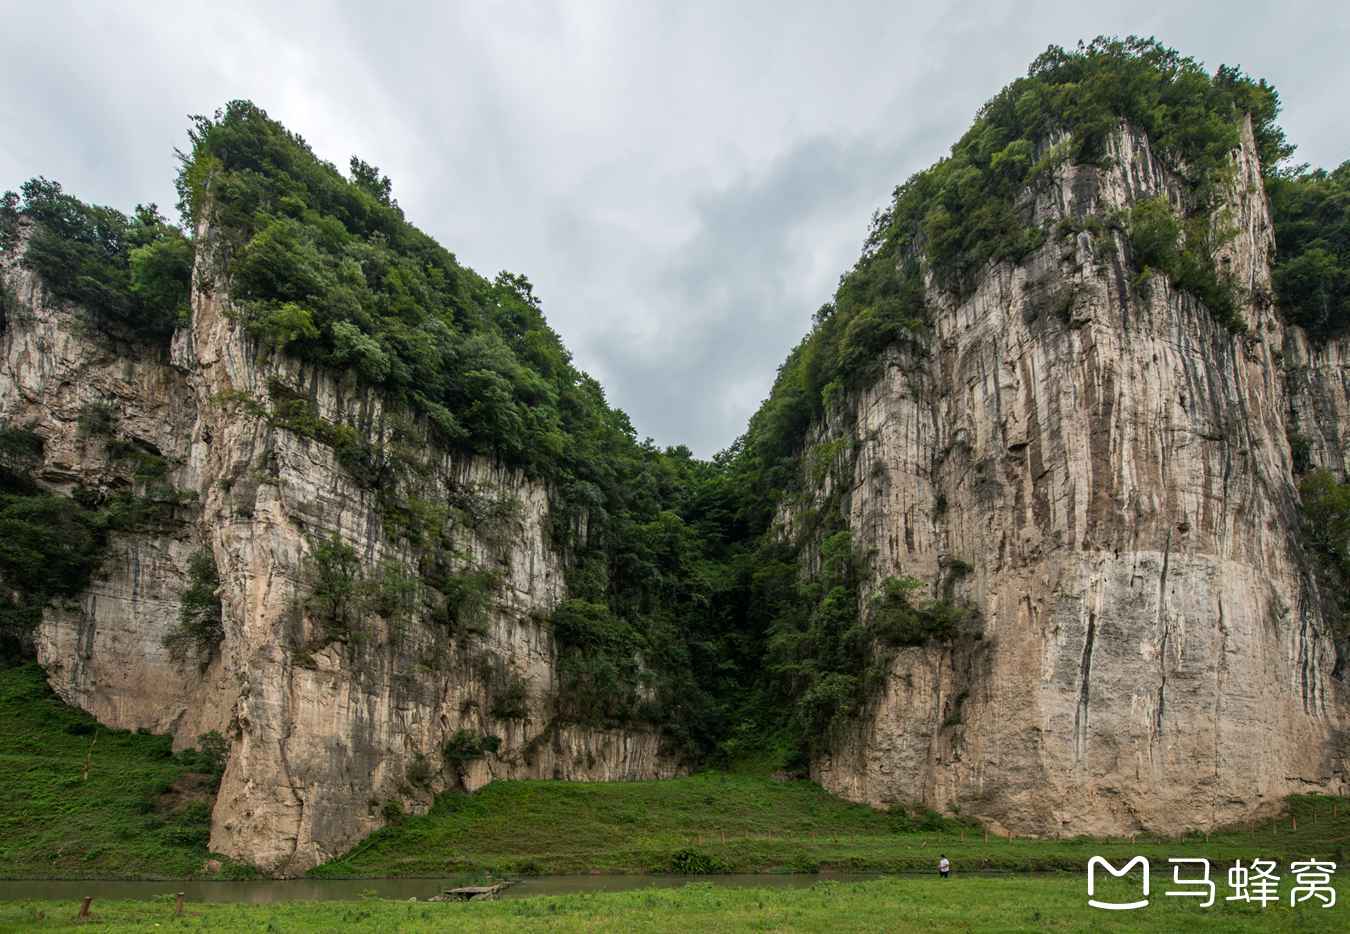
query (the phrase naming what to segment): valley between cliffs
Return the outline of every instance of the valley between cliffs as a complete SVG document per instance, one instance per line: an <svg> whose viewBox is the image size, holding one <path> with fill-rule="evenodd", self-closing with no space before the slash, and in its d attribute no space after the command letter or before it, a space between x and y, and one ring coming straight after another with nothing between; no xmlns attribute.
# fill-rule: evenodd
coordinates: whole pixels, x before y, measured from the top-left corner
<svg viewBox="0 0 1350 934"><path fill-rule="evenodd" d="M38 178L0 204L0 521L25 540L0 554L0 651L35 655L57 695L109 727L169 734L180 751L218 733L226 759L210 816L210 851L289 877L341 857L375 830L499 779L644 780L748 763L888 812L905 829L960 818L1002 835L1055 837L1206 831L1277 814L1290 796L1350 792L1350 488L1350 322L1333 315L1325 281L1293 280L1277 253L1277 234L1340 209L1349 174L1276 172L1288 156L1273 88L1227 67L1211 73L1154 41L1134 38L1048 51L984 108L948 158L908 180L875 218L861 257L788 358L743 436L711 462L646 440L570 357L524 275L478 276L406 220L380 171L353 156L349 178L247 100L194 120L179 180L183 225L85 204Z"/></svg>

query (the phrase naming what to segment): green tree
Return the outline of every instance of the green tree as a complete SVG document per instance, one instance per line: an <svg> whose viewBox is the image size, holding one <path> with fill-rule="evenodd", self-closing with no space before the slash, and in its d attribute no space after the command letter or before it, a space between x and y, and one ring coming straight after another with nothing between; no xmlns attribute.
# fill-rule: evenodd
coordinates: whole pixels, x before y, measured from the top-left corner
<svg viewBox="0 0 1350 934"><path fill-rule="evenodd" d="M1350 325L1350 161L1330 172L1299 167L1272 180L1269 185L1277 245L1274 281L1280 308L1292 321L1307 328L1315 337L1321 338L1343 334Z"/></svg>
<svg viewBox="0 0 1350 934"><path fill-rule="evenodd" d="M323 623L327 637L331 639L344 639L351 636L362 609L360 585L361 579L361 565L354 549L335 534L327 538L312 541L309 562L309 592L306 605Z"/></svg>
<svg viewBox="0 0 1350 934"><path fill-rule="evenodd" d="M203 549L193 554L189 562L189 582L180 599L179 622L164 639L172 658L182 661L192 655L203 668L218 649L224 637L222 604L219 593L220 580L212 551Z"/></svg>
<svg viewBox="0 0 1350 934"><path fill-rule="evenodd" d="M267 346L278 352L299 341L314 340L320 335L313 321L313 316L309 309L293 302L286 302L277 306L258 310L249 325L249 330Z"/></svg>

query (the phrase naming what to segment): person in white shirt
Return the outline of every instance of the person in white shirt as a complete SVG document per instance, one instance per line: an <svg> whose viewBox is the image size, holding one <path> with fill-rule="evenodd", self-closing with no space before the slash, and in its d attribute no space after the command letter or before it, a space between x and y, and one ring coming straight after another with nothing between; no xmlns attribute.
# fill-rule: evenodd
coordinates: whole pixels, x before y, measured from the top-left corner
<svg viewBox="0 0 1350 934"><path fill-rule="evenodd" d="M950 863L946 857L943 855L939 858L938 869L941 877L945 879L949 877L950 871Z"/></svg>

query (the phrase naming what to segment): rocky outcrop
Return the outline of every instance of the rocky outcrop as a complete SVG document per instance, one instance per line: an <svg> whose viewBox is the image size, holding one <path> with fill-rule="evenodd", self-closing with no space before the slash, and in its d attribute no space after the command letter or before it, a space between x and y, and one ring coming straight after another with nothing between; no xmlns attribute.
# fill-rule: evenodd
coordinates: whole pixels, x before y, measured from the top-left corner
<svg viewBox="0 0 1350 934"><path fill-rule="evenodd" d="M634 779L670 776L680 769L653 733L584 729L554 721L555 649L546 617L565 594L562 559L549 544L547 491L541 484L485 458L452 456L418 444L418 425L342 374L316 370L257 346L232 318L228 292L209 264L211 231L202 229L191 326L179 329L169 350L116 346L74 310L60 307L16 258L7 259L2 275L19 302L0 335L0 419L33 429L46 443L38 479L55 490L114 493L138 482L119 460L131 448L158 464L160 496L172 500L172 519L114 536L91 585L76 601L49 609L37 637L38 653L58 694L113 727L171 732L180 747L215 729L229 739L229 759L214 809L211 848L280 874L295 874L344 851L383 822L388 801L417 812L448 786L475 788L496 778ZM416 595L405 606L357 612L347 637L333 641L307 602L316 544L335 540L353 549L367 578L387 573L413 580L422 552L413 535L391 517L389 480L365 481L304 423L276 417L279 404L299 398L312 425L345 426L362 450L389 451L401 444L410 467L398 493L425 506L421 532L445 537L457 570L477 573L494 583L475 632L456 635L430 619ZM177 624L192 555L208 549L219 571L225 638L209 659L173 659L164 639ZM442 747L459 731L500 737L500 749L454 767L443 765ZM102 410L104 429L89 432L87 415ZM506 684L515 692L511 710L496 702Z"/></svg>
<svg viewBox="0 0 1350 934"><path fill-rule="evenodd" d="M958 302L933 289L936 334L930 351L894 351L884 374L818 440L853 432L858 450L848 497L850 526L860 551L873 554L874 580L909 574L970 602L981 614L983 638L902 650L862 719L813 764L813 775L835 793L867 802L913 801L966 813L1013 832L1043 834L1202 829L1267 811L1289 792L1345 790L1348 775L1347 696L1298 535L1298 506L1290 444L1291 416L1311 443L1315 462L1344 468L1347 403L1343 347L1318 346L1283 322L1269 300L1273 237L1250 129L1237 153L1225 220L1237 230L1218 260L1245 292L1246 335L1233 335L1192 298L1156 276L1145 290L1134 282L1124 235L1109 225L1057 224L1127 208L1139 198L1163 195L1180 204L1181 188L1140 134L1121 126L1108 168L1068 165L1035 197L1034 216L1054 230L1044 246L1019 266L993 265L970 296Z"/></svg>
<svg viewBox="0 0 1350 934"><path fill-rule="evenodd" d="M1312 341L1300 327L1285 328L1285 342L1283 352L1289 408L1287 417L1292 450L1301 468L1316 467L1328 469L1343 480L1350 474L1350 429L1344 419L1350 411L1350 342L1345 337Z"/></svg>

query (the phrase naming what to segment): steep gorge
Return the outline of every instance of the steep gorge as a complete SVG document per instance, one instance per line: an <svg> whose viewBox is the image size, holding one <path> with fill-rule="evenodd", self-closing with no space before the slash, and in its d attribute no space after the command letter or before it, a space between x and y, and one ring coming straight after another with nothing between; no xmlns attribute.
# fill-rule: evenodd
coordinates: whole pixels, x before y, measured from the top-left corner
<svg viewBox="0 0 1350 934"><path fill-rule="evenodd" d="M1269 178L1274 92L1224 68L1212 78L1153 43L1130 41L1049 53L984 109L951 158L905 184L741 440L711 465L646 444L566 355L521 276L481 281L405 222L378 171L354 158L350 182L245 101L197 124L180 183L191 228L189 308L155 326L163 342L130 337L43 279L28 256L49 212L16 210L1 262L0 425L37 441L30 482L81 503L149 502L140 520L109 525L93 578L77 594L50 599L30 642L59 696L111 726L171 733L180 747L217 730L230 749L212 820L211 849L283 875L304 872L440 793L516 778L654 779L770 747L839 796L880 806L920 804L1022 835L1202 830L1269 812L1291 792L1345 792L1350 745L1343 626L1309 542L1297 481L1311 467L1350 471L1350 337L1307 333L1276 300ZM1138 69L1164 101L1201 99L1217 131L1184 134L1090 100L1076 68ZM194 653L175 650L205 555L220 625ZM1136 227L1165 214L1187 255L1151 269Z"/></svg>

